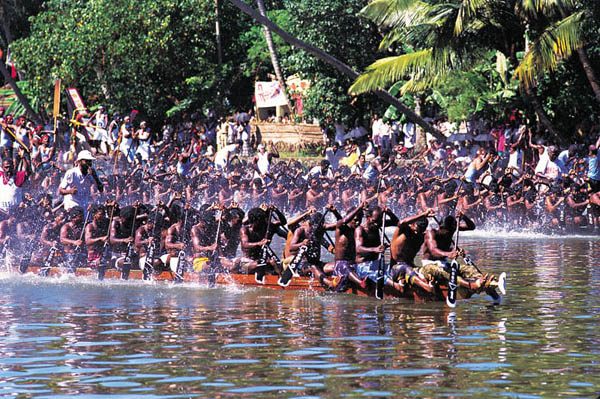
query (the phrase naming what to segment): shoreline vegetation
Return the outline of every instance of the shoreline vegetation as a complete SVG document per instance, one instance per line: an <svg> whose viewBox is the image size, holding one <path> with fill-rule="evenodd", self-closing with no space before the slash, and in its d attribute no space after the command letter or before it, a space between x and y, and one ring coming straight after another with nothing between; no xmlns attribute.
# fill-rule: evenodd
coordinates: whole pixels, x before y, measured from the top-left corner
<svg viewBox="0 0 600 399"><path fill-rule="evenodd" d="M296 115L289 115L296 121L317 121L329 133L338 122L347 126L364 125L376 114L404 123L410 120L435 135L439 133L430 122L443 118L457 124L482 118L494 123L504 123L517 108L537 134L555 141L577 141L597 124L600 89L596 75L600 62L600 5L595 1L550 1L496 0L481 2L452 0L443 4L435 1L349 0L275 0L258 6L265 18L249 5L237 0L179 2L150 0L136 0L136 5L106 0L75 2L32 0L2 3L0 16L4 30L0 33L1 73L23 103L18 113L27 113L37 124L51 115L55 79L61 79L64 87L76 87L85 103L106 105L109 111L136 109L156 132L166 119L177 121L193 113L205 116L212 109L225 116L253 108L254 82L277 80L287 85L286 79L294 75L309 83L309 87L288 86L283 89ZM67 109L67 100L62 95L61 110ZM385 89L388 97L377 97ZM406 18L412 12L419 17Z"/></svg>

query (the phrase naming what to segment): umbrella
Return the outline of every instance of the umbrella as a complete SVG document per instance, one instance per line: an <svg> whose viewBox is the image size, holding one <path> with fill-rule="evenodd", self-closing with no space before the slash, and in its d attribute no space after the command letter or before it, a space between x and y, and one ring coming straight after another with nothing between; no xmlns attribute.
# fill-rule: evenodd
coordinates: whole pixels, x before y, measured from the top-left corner
<svg viewBox="0 0 600 399"><path fill-rule="evenodd" d="M450 142L458 142L465 141L473 139L473 138L474 137L469 134L451 134L446 140Z"/></svg>
<svg viewBox="0 0 600 399"><path fill-rule="evenodd" d="M477 141L481 142L492 141L496 139L489 134L481 134L476 136L475 135L474 140Z"/></svg>
<svg viewBox="0 0 600 399"><path fill-rule="evenodd" d="M250 121L250 116L248 113L244 112L240 113L238 113L233 117L234 121L239 122L245 123Z"/></svg>

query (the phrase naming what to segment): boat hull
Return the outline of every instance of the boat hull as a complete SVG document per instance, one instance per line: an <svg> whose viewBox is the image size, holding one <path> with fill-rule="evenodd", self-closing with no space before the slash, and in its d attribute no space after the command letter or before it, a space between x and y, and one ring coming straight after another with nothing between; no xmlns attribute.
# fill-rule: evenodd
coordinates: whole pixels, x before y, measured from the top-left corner
<svg viewBox="0 0 600 399"><path fill-rule="evenodd" d="M264 284L256 282L254 275L221 273L217 273L213 283L221 285L230 285L281 290L328 291L320 282L309 277L294 277L285 288L278 284L278 275L265 275ZM414 289L406 286L402 292L395 291L389 287L385 287L384 298L407 298L418 302L435 301L445 301L448 291L446 286L438 286L434 294L428 293L420 289ZM88 268L78 268L70 273L65 268L53 267L48 270L48 277L56 277L64 275L73 275L79 277L98 277L98 270ZM209 284L209 276L203 273L185 272L183 276L183 282L192 283ZM351 288L345 293L368 297L374 297L374 284L370 284L367 288ZM175 282L175 274L169 271L163 271L152 275L152 281ZM104 280L121 280L121 271L116 269L106 269L104 276ZM129 280L143 280L143 272L139 270L131 270L129 274ZM467 299L473 294L459 289L457 293L459 299ZM41 266L29 266L26 273L40 274ZM10 267L13 272L18 273L19 267Z"/></svg>

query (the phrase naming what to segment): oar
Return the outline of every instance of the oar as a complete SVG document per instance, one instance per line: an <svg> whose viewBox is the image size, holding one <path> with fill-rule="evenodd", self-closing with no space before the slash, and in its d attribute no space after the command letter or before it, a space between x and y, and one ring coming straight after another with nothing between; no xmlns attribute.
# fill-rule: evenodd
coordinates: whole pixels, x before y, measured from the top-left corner
<svg viewBox="0 0 600 399"><path fill-rule="evenodd" d="M314 242L317 232L323 223L325 217L329 211L327 208L323 213L319 220L317 224L313 229L306 245L301 246L296 254L288 266L286 270L284 270L281 276L278 280L278 285L283 287L287 287L294 276L298 276L296 270L305 256L309 249L311 245L316 245Z"/></svg>
<svg viewBox="0 0 600 399"><path fill-rule="evenodd" d="M150 280L154 272L154 262L156 247L156 245L154 241L159 207L157 203L156 207L154 219L154 223L152 231L152 236L153 240L148 245L146 253L146 259L144 264L143 273L143 280Z"/></svg>
<svg viewBox="0 0 600 399"><path fill-rule="evenodd" d="M54 244L50 249L48 254L45 260L42 267L39 271L38 275L43 277L47 277L48 276L52 266L52 262L55 255L58 249Z"/></svg>
<svg viewBox="0 0 600 399"><path fill-rule="evenodd" d="M457 282L459 266L457 259L458 255L457 256L453 259L451 263L450 274L449 287L448 294L446 300L447 305L451 308L454 308L456 305L456 298ZM454 250L457 251L458 247L458 242L460 226L460 218L458 218L455 236L455 241Z"/></svg>
<svg viewBox="0 0 600 399"><path fill-rule="evenodd" d="M132 264L134 253L135 229L139 204L137 202L134 206L134 214L131 229L130 237L133 240L128 243L124 260L122 266L121 275L121 279L128 280L130 271Z"/></svg>
<svg viewBox="0 0 600 399"><path fill-rule="evenodd" d="M267 243L261 247L261 253L259 261L255 275L255 281L261 284L264 284L264 278L265 274L264 269L266 267L267 263L268 252L267 248L269 244ZM270 232L272 213L272 209L270 208L268 213L267 224L267 228L266 232L265 237L268 241Z"/></svg>
<svg viewBox="0 0 600 399"><path fill-rule="evenodd" d="M375 296L378 300L382 300L384 296L385 271L385 248L384 251L380 254L379 258L377 276L376 287L375 292ZM384 210L382 217L383 218L382 223L381 234L380 241L381 245L386 245L384 244L385 230L385 223L386 215Z"/></svg>
<svg viewBox="0 0 600 399"><path fill-rule="evenodd" d="M33 243L33 238L28 241L29 246L25 249L26 253L25 254L21 256L19 264L19 270L21 274L25 274L31 262L31 259L33 252L31 249L31 247ZM27 253L27 248L30 248L29 253L28 251Z"/></svg>
<svg viewBox="0 0 600 399"><path fill-rule="evenodd" d="M75 273L77 266L82 263L83 255L84 255L83 250L83 242L82 245L77 246L74 251L73 262L75 264L68 265L68 273ZM79 239L79 241L83 241L86 226L87 226L90 214L91 204L87 207L87 212Z"/></svg>
<svg viewBox="0 0 600 399"><path fill-rule="evenodd" d="M211 259L211 270L209 270L208 279L208 287L214 287L216 280L217 268L217 264L219 261L220 250L219 249L219 238L221 227L223 216L223 211L221 211L219 218L215 240L215 245L216 247L212 254Z"/></svg>
<svg viewBox="0 0 600 399"><path fill-rule="evenodd" d="M98 266L98 278L101 282L104 278L105 274L108 260L107 260L110 250L110 238L111 226L113 219L115 207L115 204L113 203L106 236L107 236L107 241L104 243L103 250Z"/></svg>
<svg viewBox="0 0 600 399"><path fill-rule="evenodd" d="M185 265L186 261L185 246L185 239L189 209L185 209L184 221L181 232L181 241L183 244L183 248L179 251L178 256L178 260L177 265L174 276L174 282L179 283L183 282L184 273L186 268Z"/></svg>

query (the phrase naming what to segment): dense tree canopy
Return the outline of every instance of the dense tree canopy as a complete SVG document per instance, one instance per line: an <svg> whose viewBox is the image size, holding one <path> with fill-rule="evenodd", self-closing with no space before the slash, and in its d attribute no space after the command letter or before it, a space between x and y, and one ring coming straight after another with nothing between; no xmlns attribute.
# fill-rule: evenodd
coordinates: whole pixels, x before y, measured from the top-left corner
<svg viewBox="0 0 600 399"><path fill-rule="evenodd" d="M444 114L455 120L466 119L478 111L500 118L508 109L521 108L533 121L543 114L561 135L571 135L594 115L599 102L590 77L600 64L600 5L595 0L445 0L274 0L265 2L269 17L294 36L324 50L356 70L366 74L354 83L322 61L274 37L284 76L295 74L312 81L312 86L304 102L305 117L318 119L327 125L339 120L351 125L358 119L374 112L382 113L388 107L365 92L378 88L399 87L399 96L410 103L417 97L424 101L426 111ZM14 1L3 2L1 43L3 48L8 44L7 33L12 37L11 51L33 96L49 109L54 79L61 78L65 86L76 86L89 104L105 103L114 111L136 108L153 121L160 122L164 116L216 107L231 112L251 108L254 81L267 79L273 71L262 29L226 0L218 0L223 59L222 65L218 64L215 28L217 14L214 0L36 0Z"/></svg>

